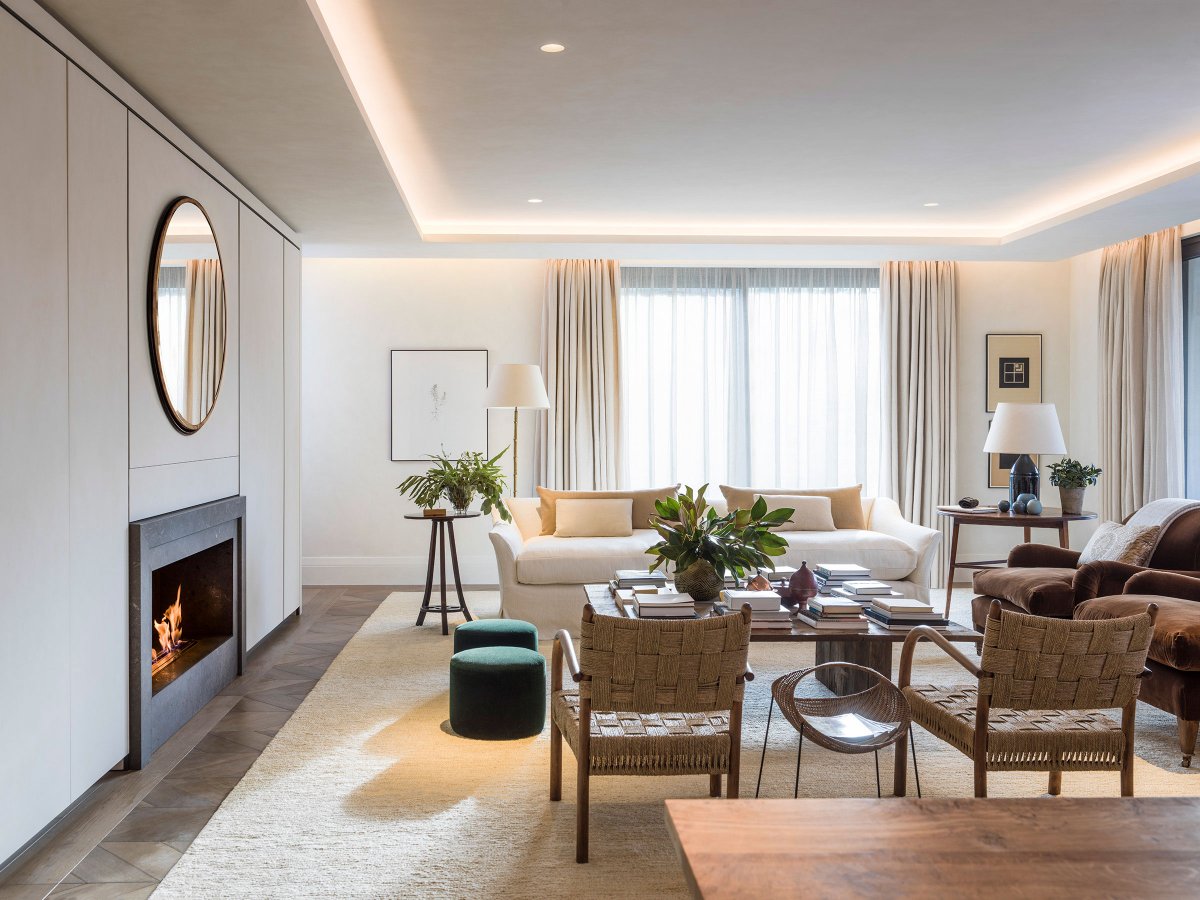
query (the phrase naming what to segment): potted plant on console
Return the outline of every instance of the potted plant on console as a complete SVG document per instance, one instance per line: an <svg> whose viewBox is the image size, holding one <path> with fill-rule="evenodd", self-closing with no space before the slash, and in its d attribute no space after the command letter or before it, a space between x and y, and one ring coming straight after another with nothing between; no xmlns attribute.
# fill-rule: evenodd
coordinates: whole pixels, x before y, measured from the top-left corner
<svg viewBox="0 0 1200 900"><path fill-rule="evenodd" d="M696 602L715 602L724 584L725 573L731 571L739 578L762 567L775 569L771 557L781 555L786 551L787 541L770 530L790 521L795 510L783 508L768 512L767 502L760 496L751 509L733 510L722 516L703 499L708 486L704 485L698 491L686 486L678 496L656 501L656 515L650 522L662 539L645 552L655 557L651 571L669 562L674 564L674 579L677 590L690 594Z"/></svg>
<svg viewBox="0 0 1200 900"><path fill-rule="evenodd" d="M1102 474L1102 470L1095 466L1083 464L1077 460L1068 457L1048 465L1051 483L1059 488L1061 509L1063 513L1069 515L1078 515L1082 513L1084 496L1087 486L1097 484L1098 477Z"/></svg>
<svg viewBox="0 0 1200 900"><path fill-rule="evenodd" d="M494 509L504 521L510 521L511 516L502 499L505 488L505 479L498 462L507 449L488 459L483 453L467 451L454 459L443 453L428 456L434 464L424 473L407 477L397 486L397 490L411 499L429 515L440 514L433 509L445 496L456 513L466 512L477 494L482 497L482 512L489 515Z"/></svg>

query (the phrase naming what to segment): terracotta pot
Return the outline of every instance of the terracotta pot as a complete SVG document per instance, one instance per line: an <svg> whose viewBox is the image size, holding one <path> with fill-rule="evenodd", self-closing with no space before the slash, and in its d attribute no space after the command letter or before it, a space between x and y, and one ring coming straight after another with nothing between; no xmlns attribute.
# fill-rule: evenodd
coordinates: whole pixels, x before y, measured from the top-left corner
<svg viewBox="0 0 1200 900"><path fill-rule="evenodd" d="M1063 513L1069 515L1077 515L1083 513L1083 505L1086 488L1082 487L1078 488L1068 488L1059 486L1060 499L1060 503Z"/></svg>
<svg viewBox="0 0 1200 900"><path fill-rule="evenodd" d="M676 589L681 592L689 594L697 603L710 603L718 599L720 592L724 586L724 580L717 573L711 564L704 560L698 560L682 571L676 571L674 578Z"/></svg>

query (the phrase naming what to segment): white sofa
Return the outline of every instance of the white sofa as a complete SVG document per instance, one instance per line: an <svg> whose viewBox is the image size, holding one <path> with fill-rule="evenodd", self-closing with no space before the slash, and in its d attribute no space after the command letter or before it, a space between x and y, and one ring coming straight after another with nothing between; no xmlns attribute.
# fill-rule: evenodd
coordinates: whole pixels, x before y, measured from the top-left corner
<svg viewBox="0 0 1200 900"><path fill-rule="evenodd" d="M652 529L636 529L631 536L571 538L540 534L539 498L514 498L507 501L514 520L507 524L496 516L489 536L495 550L499 572L502 616L528 621L537 626L542 638L549 638L560 628L577 635L585 599L583 584L607 582L618 568L647 568L651 559L644 551L659 539ZM822 563L854 563L870 568L875 578L887 582L907 596L929 600L931 568L942 533L905 521L896 502L886 498L863 498L866 530L792 531L779 533L789 541L789 550L774 562L798 567L805 560L811 566Z"/></svg>

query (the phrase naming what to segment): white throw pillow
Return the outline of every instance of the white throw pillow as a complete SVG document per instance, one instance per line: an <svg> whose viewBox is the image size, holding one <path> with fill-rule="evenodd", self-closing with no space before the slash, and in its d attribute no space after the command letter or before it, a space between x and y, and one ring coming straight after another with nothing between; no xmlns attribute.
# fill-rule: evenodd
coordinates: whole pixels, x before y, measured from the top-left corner
<svg viewBox="0 0 1200 900"><path fill-rule="evenodd" d="M767 504L768 512L783 508L793 508L792 521L774 530L785 532L792 531L835 531L836 527L832 513L832 501L828 496L762 495Z"/></svg>
<svg viewBox="0 0 1200 900"><path fill-rule="evenodd" d="M1079 565L1101 560L1116 561L1138 566L1145 565L1156 547L1161 525L1142 526L1105 522L1100 525L1082 550L1079 560Z"/></svg>
<svg viewBox="0 0 1200 900"><path fill-rule="evenodd" d="M556 537L620 537L629 536L633 534L632 519L633 498L620 498L616 499L559 499L556 503L556 528L554 533Z"/></svg>

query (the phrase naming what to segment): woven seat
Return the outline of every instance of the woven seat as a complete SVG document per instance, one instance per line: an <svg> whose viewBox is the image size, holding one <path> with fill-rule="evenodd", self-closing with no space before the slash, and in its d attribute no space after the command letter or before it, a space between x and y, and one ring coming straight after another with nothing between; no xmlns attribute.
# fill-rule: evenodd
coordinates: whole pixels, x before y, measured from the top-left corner
<svg viewBox="0 0 1200 900"><path fill-rule="evenodd" d="M1136 704L1158 607L1151 603L1139 614L1101 621L1078 621L1046 618L1003 610L999 601L993 601L988 613L978 667L931 628L915 628L906 638L902 652L898 682L909 704L913 722L973 758L976 796L987 796L987 771L1048 771L1050 794L1060 793L1062 771L1120 770L1122 796L1133 795L1133 742ZM921 638L932 640L978 679L975 685L951 686L914 685L910 683L914 648ZM905 794L906 761L897 753L895 794ZM1122 710L1120 725L1100 710Z"/></svg>
<svg viewBox="0 0 1200 900"><path fill-rule="evenodd" d="M568 631L557 633L552 659L551 744L550 800L561 800L562 746L564 738L577 759L577 862L587 862L589 781L591 775L710 775L710 795L719 797L722 775L726 776L727 796L737 798L739 785L741 713L745 682L754 678L747 664L751 619L749 606L732 615L683 620L644 620L596 615L590 603L583 611L579 659ZM564 661L578 690L563 690L562 681Z"/></svg>
<svg viewBox="0 0 1200 900"><path fill-rule="evenodd" d="M727 771L729 762L729 714L724 712L662 713L608 712L593 712L590 742L590 775L611 775L719 774ZM576 691L558 691L552 699L552 719L574 753L578 754L580 696Z"/></svg>

